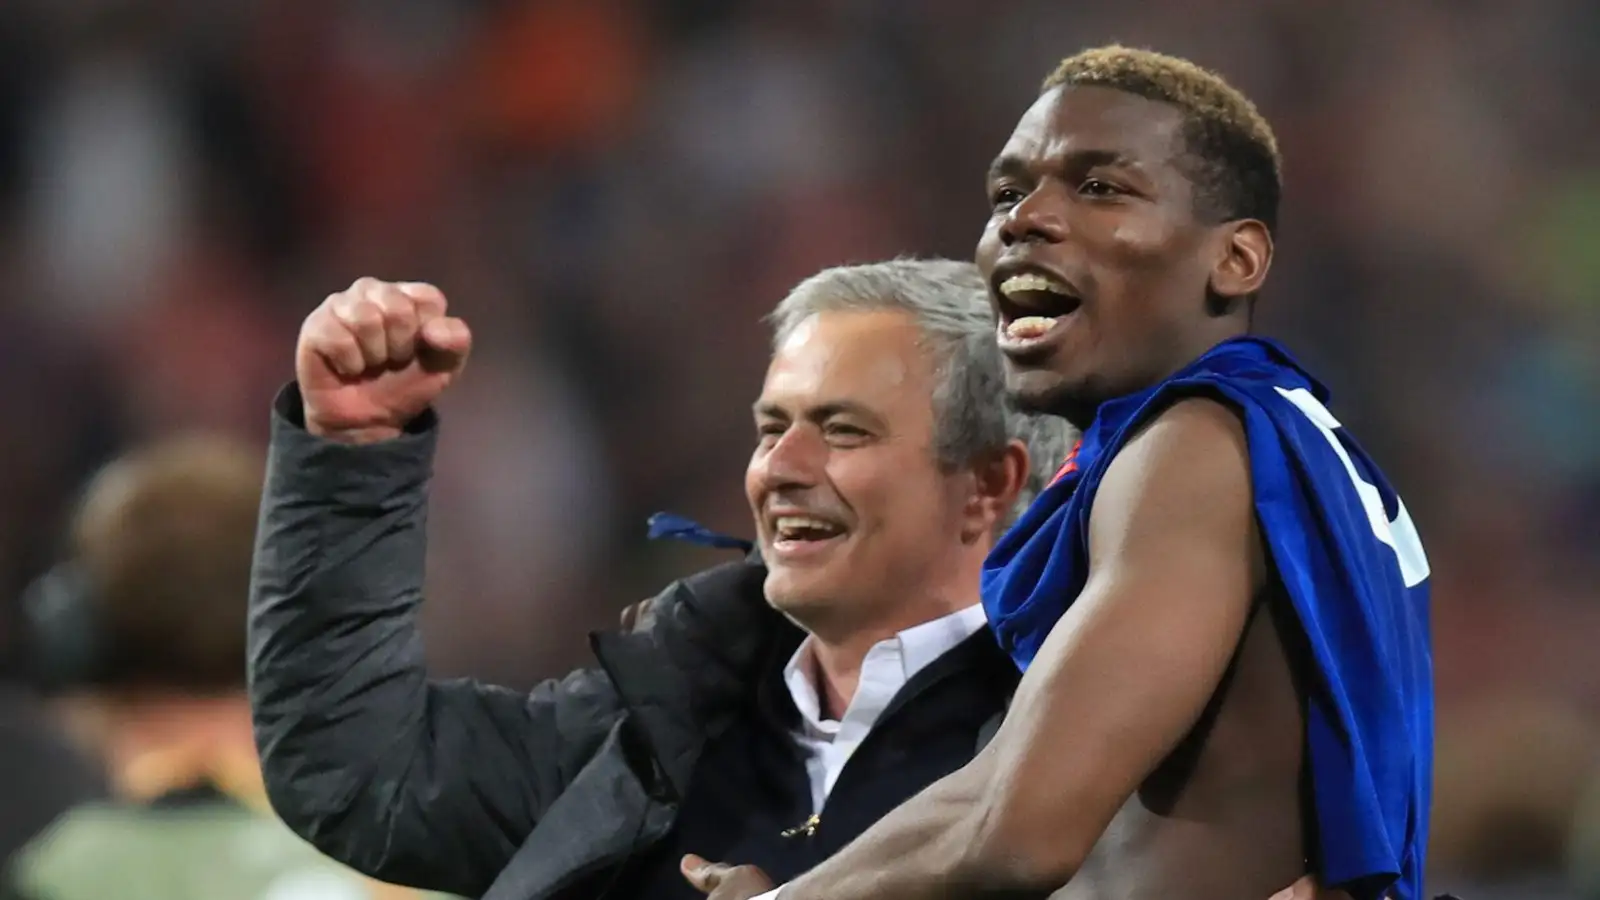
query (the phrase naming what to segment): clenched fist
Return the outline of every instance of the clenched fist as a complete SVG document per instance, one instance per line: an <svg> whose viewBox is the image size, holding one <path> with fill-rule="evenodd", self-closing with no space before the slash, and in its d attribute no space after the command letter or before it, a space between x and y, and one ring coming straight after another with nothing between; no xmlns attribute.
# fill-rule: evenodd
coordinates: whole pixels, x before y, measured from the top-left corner
<svg viewBox="0 0 1600 900"><path fill-rule="evenodd" d="M463 320L448 316L446 296L431 284L391 283L362 277L347 290L328 297L303 323L296 352L296 376L303 399L306 429L313 434L349 443L369 443L399 436L408 423L429 407L463 370L471 347L471 333Z"/></svg>

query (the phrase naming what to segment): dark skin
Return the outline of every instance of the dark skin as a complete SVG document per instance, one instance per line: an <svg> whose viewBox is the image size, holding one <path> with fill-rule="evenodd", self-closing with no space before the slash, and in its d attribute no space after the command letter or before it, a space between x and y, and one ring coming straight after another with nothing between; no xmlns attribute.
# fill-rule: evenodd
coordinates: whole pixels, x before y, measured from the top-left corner
<svg viewBox="0 0 1600 900"><path fill-rule="evenodd" d="M915 900L947 897L1170 898L1237 898L1312 895L1306 872L1301 779L1304 724L1295 652L1298 632L1269 566L1254 514L1248 451L1241 423L1231 409L1198 397L1170 406L1129 442L1109 465L1089 517L1089 581L1030 665L1002 729L975 760L905 803L832 859L782 889L782 900ZM1273 254L1269 230L1253 220L1214 221L1199 213L1183 155L1182 114L1173 107L1109 89L1067 87L1046 92L1024 116L990 172L991 215L976 256L990 280L1002 331L1016 316L1061 314L1045 339L1008 356L1008 385L1023 404L1086 424L1102 401L1150 386L1248 326L1245 298L1262 287ZM997 287L1024 270L1067 285L1076 299L1058 309L1046 297L1004 299ZM712 898L750 898L765 890L759 873L716 869Z"/></svg>
<svg viewBox="0 0 1600 900"><path fill-rule="evenodd" d="M1242 299L1225 315L1212 315L1205 302L1207 291L1226 298L1243 298L1259 289L1269 269L1274 248L1267 227L1251 219L1210 224L1197 215L1195 188L1186 173L1182 113L1175 107L1101 87L1048 91L1025 115L991 167L987 182L992 214L977 247L977 263L996 289L1006 276L1021 271L1039 271L1068 286L1081 303L1046 346L1023 356L1009 354L1008 387L1019 402L1036 411L1065 416L1083 428L1101 401L1143 389L1165 378L1221 341L1248 331L1248 315ZM1015 317L1035 311L991 291L1002 330Z"/></svg>

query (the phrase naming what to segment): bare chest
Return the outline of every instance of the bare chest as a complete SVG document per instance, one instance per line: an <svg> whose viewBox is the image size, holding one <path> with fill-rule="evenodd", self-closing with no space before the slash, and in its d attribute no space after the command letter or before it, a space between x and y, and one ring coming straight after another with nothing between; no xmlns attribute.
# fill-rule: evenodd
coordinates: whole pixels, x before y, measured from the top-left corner
<svg viewBox="0 0 1600 900"><path fill-rule="evenodd" d="M1073 882L1053 895L1057 900L1264 900L1292 883L1307 871L1303 833L1302 774L1304 720L1295 680L1270 615L1257 615L1242 641L1232 669L1203 718L1185 740L1116 815Z"/></svg>

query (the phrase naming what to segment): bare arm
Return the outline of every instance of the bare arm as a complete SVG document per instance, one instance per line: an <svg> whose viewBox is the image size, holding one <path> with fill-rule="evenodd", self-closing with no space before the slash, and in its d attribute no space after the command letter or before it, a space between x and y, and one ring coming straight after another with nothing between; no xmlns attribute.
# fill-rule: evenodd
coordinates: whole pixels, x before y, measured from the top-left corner
<svg viewBox="0 0 1600 900"><path fill-rule="evenodd" d="M1214 692L1241 637L1255 596L1265 579L1265 567L1254 518L1247 449L1242 427L1232 412L1213 401L1194 399L1175 404L1123 449L1109 467L1090 516L1090 575L1082 593L1054 628L1021 683L1012 709L992 744L971 763L914 797L826 863L781 890L781 900L917 900L958 895L984 897L1042 896L1070 881L1114 815L1193 727Z"/></svg>

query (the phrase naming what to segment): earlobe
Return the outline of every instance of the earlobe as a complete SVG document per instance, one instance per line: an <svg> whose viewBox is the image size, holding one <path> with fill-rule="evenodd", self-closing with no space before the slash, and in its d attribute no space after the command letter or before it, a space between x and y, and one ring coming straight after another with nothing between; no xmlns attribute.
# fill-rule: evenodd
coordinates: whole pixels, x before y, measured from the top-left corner
<svg viewBox="0 0 1600 900"><path fill-rule="evenodd" d="M986 471L987 467L980 465L973 471L966 502L961 530L961 542L966 545L971 545L987 537L992 527L994 499L990 482L993 473Z"/></svg>
<svg viewBox="0 0 1600 900"><path fill-rule="evenodd" d="M1012 439L1002 451L977 467L975 489L970 501L968 525L963 532L964 542L971 543L982 539L997 537L1002 526L1009 518L1013 507L1028 478L1030 460L1028 450L1021 440Z"/></svg>
<svg viewBox="0 0 1600 900"><path fill-rule="evenodd" d="M1223 298L1231 299L1251 296L1259 291L1269 271L1274 249L1271 234L1263 223L1254 219L1231 223L1222 237L1224 241L1211 276L1210 287L1213 293Z"/></svg>
<svg viewBox="0 0 1600 900"><path fill-rule="evenodd" d="M984 513L982 500L977 500L965 520L960 536L962 545L972 545L985 537L989 530L982 524L987 518Z"/></svg>

